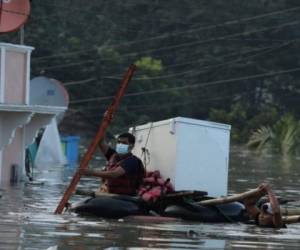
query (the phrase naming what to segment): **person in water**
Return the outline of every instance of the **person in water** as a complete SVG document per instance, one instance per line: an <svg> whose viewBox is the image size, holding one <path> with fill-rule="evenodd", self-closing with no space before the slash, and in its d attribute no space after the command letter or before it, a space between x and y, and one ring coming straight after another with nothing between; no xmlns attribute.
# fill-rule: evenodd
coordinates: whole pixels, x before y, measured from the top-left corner
<svg viewBox="0 0 300 250"><path fill-rule="evenodd" d="M258 186L259 190L258 194L245 198L243 202L250 218L255 220L255 222L258 226L267 227L280 228L285 227L284 222L283 224L279 203L269 184L263 183ZM269 202L264 203L259 207L256 205L259 198L266 193Z"/></svg>
<svg viewBox="0 0 300 250"><path fill-rule="evenodd" d="M143 179L145 172L143 164L141 160L137 157L131 153L132 150L135 144L135 137L130 133L124 133L119 135L117 139L117 143L115 149L108 146L104 140L99 145L102 152L105 156L107 160L107 164L104 170L100 170L84 169L79 171L81 175L89 176L93 176L103 178L104 181L100 191L117 194L132 195L136 195L137 190L141 183Z"/></svg>

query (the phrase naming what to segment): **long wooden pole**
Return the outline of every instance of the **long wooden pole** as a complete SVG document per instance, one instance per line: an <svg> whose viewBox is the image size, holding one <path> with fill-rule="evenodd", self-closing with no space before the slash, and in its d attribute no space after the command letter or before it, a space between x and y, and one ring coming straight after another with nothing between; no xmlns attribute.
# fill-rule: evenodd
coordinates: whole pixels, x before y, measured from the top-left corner
<svg viewBox="0 0 300 250"><path fill-rule="evenodd" d="M124 94L129 82L132 77L134 72L136 69L136 65L131 65L123 78L119 89L112 103L108 108L105 114L101 124L96 135L94 139L91 143L80 164L79 169L84 169L88 168L88 164L90 161L96 149L98 144L103 137L107 128L111 122L113 114L115 113L120 103L121 98ZM75 190L76 186L79 181L81 176L78 170L73 177L69 186L66 190L62 198L55 211L55 214L61 214L63 211L69 199Z"/></svg>
<svg viewBox="0 0 300 250"><path fill-rule="evenodd" d="M300 216L300 208L290 208L282 207L281 206L280 211L283 216L292 216L296 215Z"/></svg>
<svg viewBox="0 0 300 250"><path fill-rule="evenodd" d="M294 215L290 216L284 216L283 215L282 220L285 224L298 223L300 222L300 215Z"/></svg>
<svg viewBox="0 0 300 250"><path fill-rule="evenodd" d="M236 201L239 201L251 196L256 195L261 193L261 191L257 188L243 193L230 196L218 198L201 201L197 202L197 204L202 205L215 205L228 203Z"/></svg>

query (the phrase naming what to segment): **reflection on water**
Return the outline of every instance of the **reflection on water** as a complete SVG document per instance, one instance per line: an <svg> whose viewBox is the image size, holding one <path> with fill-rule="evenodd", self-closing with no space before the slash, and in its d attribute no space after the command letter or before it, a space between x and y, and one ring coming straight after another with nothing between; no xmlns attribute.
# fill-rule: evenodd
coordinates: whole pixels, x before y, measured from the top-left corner
<svg viewBox="0 0 300 250"><path fill-rule="evenodd" d="M300 242L300 224L289 225L287 229L280 230L260 228L253 225L239 224L208 224L183 221L161 222L135 219L109 220L89 217L85 218L72 214L54 215L53 212L72 176L73 170L65 168L63 172L60 168L49 172L42 173L38 178L43 181L40 185L27 185L23 183L17 186L2 187L3 196L0 200L0 249L80 249L224 249L297 249ZM229 193L242 192L250 188L256 187L258 183L264 180L271 182L276 193L285 198L294 199L298 201L299 197L299 159L291 159L287 162L282 160L278 157L272 156L259 157L245 150L236 149L231 152L229 183ZM84 179L80 183L81 187L97 188L98 184L96 180ZM82 197L72 197L73 201ZM294 206L300 204L295 201Z"/></svg>

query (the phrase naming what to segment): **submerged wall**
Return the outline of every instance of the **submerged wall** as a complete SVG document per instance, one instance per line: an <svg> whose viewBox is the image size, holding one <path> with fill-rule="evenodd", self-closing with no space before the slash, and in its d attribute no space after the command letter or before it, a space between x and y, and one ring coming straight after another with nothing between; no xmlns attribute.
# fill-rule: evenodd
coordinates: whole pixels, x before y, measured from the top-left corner
<svg viewBox="0 0 300 250"><path fill-rule="evenodd" d="M0 43L0 185L8 183L13 179L21 180L25 172L25 149L34 139L40 128L49 124L52 118L66 110L66 106L54 106L30 105L30 58L33 47L16 45L12 44Z"/></svg>

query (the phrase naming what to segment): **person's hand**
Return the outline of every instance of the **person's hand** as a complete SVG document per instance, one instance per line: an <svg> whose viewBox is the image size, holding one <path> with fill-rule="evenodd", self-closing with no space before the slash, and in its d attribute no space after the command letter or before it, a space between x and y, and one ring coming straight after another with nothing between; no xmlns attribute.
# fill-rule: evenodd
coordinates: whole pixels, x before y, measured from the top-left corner
<svg viewBox="0 0 300 250"><path fill-rule="evenodd" d="M107 119L112 120L113 118L112 112L109 111L111 110L107 110L107 112L106 110L103 116L106 120Z"/></svg>
<svg viewBox="0 0 300 250"><path fill-rule="evenodd" d="M80 175L87 176L91 176L93 172L93 170L87 169L79 169L78 171Z"/></svg>
<svg viewBox="0 0 300 250"><path fill-rule="evenodd" d="M270 185L267 183L261 183L258 187L259 191L262 191L260 192L264 194L268 193L269 189L270 191Z"/></svg>

